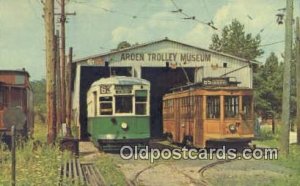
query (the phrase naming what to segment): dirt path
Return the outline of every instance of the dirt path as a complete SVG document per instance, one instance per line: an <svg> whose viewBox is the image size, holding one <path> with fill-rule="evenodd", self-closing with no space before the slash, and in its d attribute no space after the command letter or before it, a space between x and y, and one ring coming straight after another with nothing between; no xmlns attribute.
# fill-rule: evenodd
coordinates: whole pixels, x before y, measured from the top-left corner
<svg viewBox="0 0 300 186"><path fill-rule="evenodd" d="M97 148L90 142L80 142L79 145L80 157L81 157L83 161L92 161L101 155L101 154Z"/></svg>
<svg viewBox="0 0 300 186"><path fill-rule="evenodd" d="M282 167L271 162L277 160L235 160L231 162L218 165L208 169L204 172L202 178L198 171L206 165L217 161L215 160L159 160L151 164L149 160L123 160L118 153L104 153L113 158L118 167L123 173L127 180L131 180L135 185L150 186L164 185L169 186L180 186L185 185L189 186L196 185L261 185L267 185L272 184L272 179L280 179L290 174L290 170ZM80 142L80 154L83 160L92 161L96 158L101 158L101 153L103 156L103 152L99 152L97 148L95 148L93 144L89 142Z"/></svg>

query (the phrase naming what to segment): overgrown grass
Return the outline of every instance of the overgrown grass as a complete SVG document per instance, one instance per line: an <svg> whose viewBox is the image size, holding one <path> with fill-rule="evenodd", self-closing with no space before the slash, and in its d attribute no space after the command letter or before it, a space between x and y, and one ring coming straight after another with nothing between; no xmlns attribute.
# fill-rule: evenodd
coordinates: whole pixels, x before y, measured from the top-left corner
<svg viewBox="0 0 300 186"><path fill-rule="evenodd" d="M280 154L280 148L279 151L279 156L278 160L274 161L270 161L273 163L284 167L291 170L284 178L284 179L280 178L276 178L272 181L272 185L300 185L300 146L295 144L293 144L289 146L289 153L288 157L284 156ZM272 134L271 128L267 126L261 128L261 136L259 140L255 140L254 142L255 144L270 147L277 148L279 147L280 133L280 127L277 128L275 134Z"/></svg>
<svg viewBox="0 0 300 186"><path fill-rule="evenodd" d="M127 185L125 177L118 167L116 163L113 158L105 154L103 154L96 162L96 166L97 166L99 170L102 174L105 179L106 183L110 185L119 186Z"/></svg>
<svg viewBox="0 0 300 186"><path fill-rule="evenodd" d="M260 131L259 137L255 140L254 139L254 143L260 146L274 147L272 148L278 147L278 143L280 135L280 131L281 131L280 127L276 127L275 130L275 134L272 133L272 130L270 125L262 125Z"/></svg>
<svg viewBox="0 0 300 186"><path fill-rule="evenodd" d="M45 145L46 139L47 129L46 125L38 124L35 127L35 140L28 140L25 144L17 146L16 157L16 177L17 185L41 185L48 186L57 185L59 180L59 171L62 161L70 157L70 153L63 153L60 151L58 146L50 145ZM6 186L7 185L11 185L11 153L2 142L0 145L0 165L1 169L0 174L0 185ZM36 139L40 141L39 143L36 143Z"/></svg>

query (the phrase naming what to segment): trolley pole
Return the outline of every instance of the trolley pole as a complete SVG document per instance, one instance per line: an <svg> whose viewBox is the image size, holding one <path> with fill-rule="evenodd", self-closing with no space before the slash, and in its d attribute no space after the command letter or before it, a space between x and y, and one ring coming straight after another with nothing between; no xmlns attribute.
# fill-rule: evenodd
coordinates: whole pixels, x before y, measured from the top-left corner
<svg viewBox="0 0 300 186"><path fill-rule="evenodd" d="M292 30L293 8L293 0L287 0L286 9L285 31L285 47L284 68L283 86L282 107L282 123L281 144L281 151L284 155L288 156L289 152L289 144L290 122L290 97L291 75L291 69L292 47L292 41L293 39L292 34Z"/></svg>
<svg viewBox="0 0 300 186"><path fill-rule="evenodd" d="M299 17L297 17L296 22L296 75L297 99L297 114L296 118L297 126L297 144L300 145L300 32Z"/></svg>
<svg viewBox="0 0 300 186"><path fill-rule="evenodd" d="M54 106L55 104L54 96L55 94L55 70L54 72L55 66L55 47L54 38L55 40L54 33L54 0L45 0L44 15L45 19L45 23L46 51L46 95L47 111L47 115L48 133L47 138L48 144L53 144L56 137L56 129L55 124L56 126L55 115L56 115Z"/></svg>

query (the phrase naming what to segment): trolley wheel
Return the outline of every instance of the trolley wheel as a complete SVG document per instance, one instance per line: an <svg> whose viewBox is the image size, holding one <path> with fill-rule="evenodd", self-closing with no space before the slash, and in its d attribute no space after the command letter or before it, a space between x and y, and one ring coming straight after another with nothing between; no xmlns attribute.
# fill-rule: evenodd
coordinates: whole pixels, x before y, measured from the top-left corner
<svg viewBox="0 0 300 186"><path fill-rule="evenodd" d="M166 133L166 138L169 143L173 144L174 142L174 140L172 134L168 133L167 135Z"/></svg>
<svg viewBox="0 0 300 186"><path fill-rule="evenodd" d="M186 136L183 142L183 144L187 146L188 147L192 147L193 145L193 141L192 136Z"/></svg>
<svg viewBox="0 0 300 186"><path fill-rule="evenodd" d="M98 150L102 152L104 151L103 145L98 145Z"/></svg>

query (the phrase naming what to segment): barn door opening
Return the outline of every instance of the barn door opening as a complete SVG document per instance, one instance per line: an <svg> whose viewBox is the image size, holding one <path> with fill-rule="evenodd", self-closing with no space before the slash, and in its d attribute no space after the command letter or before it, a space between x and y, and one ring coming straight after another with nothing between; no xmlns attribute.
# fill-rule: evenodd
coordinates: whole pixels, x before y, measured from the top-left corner
<svg viewBox="0 0 300 186"><path fill-rule="evenodd" d="M188 81L187 78L190 80L194 80L194 68L180 68L172 69L164 67L142 67L142 78L147 80L151 82L150 101L150 111L151 133L151 137L161 137L163 132L162 127L162 99L163 95L167 93L171 88L182 85L186 85Z"/></svg>

